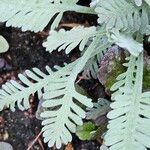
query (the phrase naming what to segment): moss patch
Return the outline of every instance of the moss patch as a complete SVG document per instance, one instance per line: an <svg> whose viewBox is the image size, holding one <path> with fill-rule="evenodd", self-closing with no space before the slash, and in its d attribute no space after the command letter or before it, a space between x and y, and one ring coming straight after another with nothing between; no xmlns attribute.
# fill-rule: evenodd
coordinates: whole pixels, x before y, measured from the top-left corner
<svg viewBox="0 0 150 150"><path fill-rule="evenodd" d="M122 64L122 62L121 64L119 60L117 63L117 61L111 66L112 68L112 70L109 74L108 72L107 78L108 76L107 80L108 79L106 82L105 87L108 89L110 89L112 86L116 81L116 79L118 76L119 75L124 72L125 72L126 69L125 68Z"/></svg>

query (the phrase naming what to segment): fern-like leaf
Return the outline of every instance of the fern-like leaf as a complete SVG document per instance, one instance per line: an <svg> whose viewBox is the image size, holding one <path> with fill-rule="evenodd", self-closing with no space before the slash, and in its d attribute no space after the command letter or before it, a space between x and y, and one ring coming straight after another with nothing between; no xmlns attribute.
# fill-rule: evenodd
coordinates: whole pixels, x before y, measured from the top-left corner
<svg viewBox="0 0 150 150"><path fill-rule="evenodd" d="M48 142L49 147L52 147L55 143L57 148L60 148L62 143L66 144L67 143L72 140L72 138L70 132L75 132L76 126L77 125L82 125L82 120L85 116L85 112L76 104L76 100L86 106L92 106L90 99L76 92L75 88L74 83L78 74L78 73L82 71L86 63L90 58L95 48L99 42L99 38L104 35L103 30L99 30L99 36L95 37L90 45L81 58L78 59L76 64L66 72L68 73L64 75L54 79L53 82L54 83L51 87L51 83L48 87L48 91L44 93L43 98L47 101L43 102L43 107L49 108L54 107L57 109L43 112L40 117L46 118L45 119L42 124L44 125L43 129L44 133L43 134L45 143L46 142ZM53 86L56 85L58 86Z"/></svg>
<svg viewBox="0 0 150 150"><path fill-rule="evenodd" d="M150 7L150 0L145 0L145 1Z"/></svg>
<svg viewBox="0 0 150 150"><path fill-rule="evenodd" d="M100 1L99 2L98 7L95 9L98 14L99 18L98 21L100 24L105 23L106 25L107 30L109 30L113 28L115 28L119 30L126 30L134 32L139 30L139 29L141 25L141 20L140 16L139 9L132 4L131 2L127 2L126 0L102 0Z"/></svg>
<svg viewBox="0 0 150 150"><path fill-rule="evenodd" d="M141 9L141 22L140 33L144 35L144 34L149 35L150 33L150 15L149 17L150 11L150 6L143 5Z"/></svg>
<svg viewBox="0 0 150 150"><path fill-rule="evenodd" d="M139 6L141 6L143 4L143 0L134 0L136 5ZM145 1L149 6L150 4L150 0L145 0Z"/></svg>
<svg viewBox="0 0 150 150"><path fill-rule="evenodd" d="M134 0L136 5L139 6L143 5L142 4L142 1L144 0Z"/></svg>
<svg viewBox="0 0 150 150"><path fill-rule="evenodd" d="M50 31L50 35L45 43L43 43L43 46L47 48L45 49L50 52L51 52L57 49L58 47L58 51L60 51L64 49L66 49L66 54L70 53L72 49L73 49L79 44L80 44L79 49L82 51L84 49L87 42L90 37L94 37L96 32L96 28L94 27L85 28L81 26L73 28L69 31L64 31L66 30L62 29L61 30L57 32L58 31Z"/></svg>
<svg viewBox="0 0 150 150"><path fill-rule="evenodd" d="M118 82L117 82L113 85L112 90L118 90L114 93L113 98L114 102L111 105L112 111L108 114L108 118L111 119L108 126L108 130L105 137L105 141L107 146L110 146L109 150L119 150L117 149L126 150L146 150L146 147L150 148L150 132L149 128L150 120L149 122L150 115L150 111L149 113L150 107L149 103L150 97L150 93L148 92L142 93L143 68L143 54L140 54L137 60L134 56L130 57L129 63L123 64L128 67L127 72L124 73L118 76Z"/></svg>
<svg viewBox="0 0 150 150"><path fill-rule="evenodd" d="M50 80L49 77L52 77L49 75L51 74L47 75L42 72L37 68L33 68L32 71L28 70L25 71L25 75L21 74L18 75L18 77L22 83L22 84L19 83L13 80L11 80L5 84L3 86L2 84L2 89L0 91L0 110L2 110L4 106L10 107L12 111L15 111L15 105L17 102L19 109L23 110L29 108L29 104L28 100L30 95L32 94L34 95L37 91L39 99L42 95L42 89L47 85ZM51 69L47 66L46 68L48 72L51 73L50 70ZM30 80L32 79L33 81Z"/></svg>
<svg viewBox="0 0 150 150"><path fill-rule="evenodd" d="M0 5L0 22L7 22L6 25L6 26L21 27L23 31L29 30L35 32L42 31L53 17L56 15L55 19L51 27L53 29L58 26L64 12L69 11L74 11L86 13L95 13L93 10L93 9L86 7L77 5L78 0L32 0L33 1L27 0L1 0Z"/></svg>
<svg viewBox="0 0 150 150"><path fill-rule="evenodd" d="M35 68L31 71L25 71L26 77L20 73L19 78L22 83L22 85L14 81L10 81L3 85L0 91L0 102L1 110L5 105L10 107L13 111L14 109L16 101L20 109L29 107L28 97L38 91L39 98L43 97L44 101L42 105L47 108L54 108L48 110L41 113L41 116L44 120L42 124L44 125L43 130L44 141L49 143L50 147L56 144L57 148L61 148L60 147L62 143L66 144L72 139L70 131L75 133L76 125L82 125L82 120L85 116L85 111L76 104L77 101L88 107L92 107L92 103L90 99L78 93L75 88L74 84L78 74L82 71L86 63L91 57L95 48L97 47L100 38L105 34L103 29L98 31L98 34L93 40L81 58L77 59L76 61L65 66L61 67L56 66L55 69L57 71L52 71L49 67L45 67L49 74L48 75L40 71L39 69ZM30 78L31 79L36 82L31 82Z"/></svg>
<svg viewBox="0 0 150 150"><path fill-rule="evenodd" d="M107 113L109 109L110 103L108 100L101 98L100 98L97 103L94 103L94 107L91 109L87 109L88 111L86 115L86 119L96 119L98 117Z"/></svg>
<svg viewBox="0 0 150 150"><path fill-rule="evenodd" d="M105 36L103 36L99 42L92 55L92 56L87 62L84 68L84 71L88 73L87 74L86 76L89 78L92 78L97 79L97 76L98 70L100 66L100 62L102 58L106 52L109 47L110 47L112 43L107 40L109 39Z"/></svg>
<svg viewBox="0 0 150 150"><path fill-rule="evenodd" d="M133 39L133 37L129 34L127 34L121 33L116 30L112 30L111 37L110 35L110 40L112 40L112 42L113 42L118 45L118 46L127 50L133 55L137 57L143 50L143 44L140 43Z"/></svg>
<svg viewBox="0 0 150 150"><path fill-rule="evenodd" d="M53 83L49 84L48 88L47 89L43 95L44 102L42 103L42 107L50 109L49 111L45 111L41 113L41 117L45 119L42 123L44 126L42 130L44 132L43 134L44 138L44 142L48 142L48 147L52 147L55 143L57 148L61 147L62 143L67 144L67 143L72 141L72 137L70 132L71 132L75 133L76 129L76 125L82 125L82 118L85 118L85 111L74 101L77 101L88 107L92 107L92 104L90 99L76 92L74 88L70 83L72 83L71 79L72 67L70 70L66 71L66 74L62 74L64 75L57 78L57 76L53 81ZM52 111L51 107L52 108L54 109Z"/></svg>

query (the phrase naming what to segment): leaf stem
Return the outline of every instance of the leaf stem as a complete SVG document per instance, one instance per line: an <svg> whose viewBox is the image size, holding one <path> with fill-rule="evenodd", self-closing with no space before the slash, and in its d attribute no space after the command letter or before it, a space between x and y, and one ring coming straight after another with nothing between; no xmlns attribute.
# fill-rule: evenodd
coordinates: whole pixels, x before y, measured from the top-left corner
<svg viewBox="0 0 150 150"><path fill-rule="evenodd" d="M95 49L95 48L99 42L101 36L105 35L105 34L102 30L99 35L95 37L93 41L87 49L81 58L80 57L76 65L73 69L71 74L70 75L70 79L68 85L70 88L74 88L74 83L78 74L80 73L86 64L89 59L90 59L92 54Z"/></svg>

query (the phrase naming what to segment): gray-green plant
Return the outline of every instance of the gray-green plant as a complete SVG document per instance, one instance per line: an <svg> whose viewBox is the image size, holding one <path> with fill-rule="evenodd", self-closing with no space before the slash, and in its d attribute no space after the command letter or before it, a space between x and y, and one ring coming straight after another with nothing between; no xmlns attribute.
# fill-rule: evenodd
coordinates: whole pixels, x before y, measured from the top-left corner
<svg viewBox="0 0 150 150"><path fill-rule="evenodd" d="M83 123L82 119L86 117L85 110L81 107L80 103L88 107L93 107L92 100L82 95L76 91L75 82L78 74L88 68L94 76L98 68L96 61L104 56L107 50L111 45L115 44L123 49L128 51L130 55L126 58L127 63L123 64L127 68L125 72L117 77L117 82L112 86L111 90L115 92L112 95L113 104L110 104L111 110L107 116L110 120L108 126L108 130L105 135L104 138L106 146L109 146L109 150L145 150L150 147L150 92L143 92L142 88L143 76L143 55L144 51L143 42L145 36L149 36L150 32L150 0L92 0L90 7L81 6L77 4L78 0L4 0L0 0L0 22L6 22L7 27L11 26L20 28L24 31L32 31L36 32L41 31L46 27L50 20L54 17L50 32L46 42L42 44L50 53L56 50L60 51L65 50L66 54L69 54L78 45L81 52L82 56L73 62L66 64L64 62L64 67L55 66L55 71L46 65L46 73L44 73L37 68L25 71L25 74L19 74L20 83L12 80L3 85L0 91L0 107L1 111L5 105L15 112L16 103L20 110L28 109L30 106L28 100L30 95L38 94L39 99L43 98L42 107L46 108L44 112L41 113L42 120L44 142L48 142L48 146L51 147L55 144L57 148L60 148L62 144L66 144L72 140L71 132L72 133L76 132L76 126L84 124ZM80 13L84 13L98 15L97 26L87 27L81 26L75 27L67 32L65 29L56 30L60 22L63 14L68 11L74 11Z"/></svg>

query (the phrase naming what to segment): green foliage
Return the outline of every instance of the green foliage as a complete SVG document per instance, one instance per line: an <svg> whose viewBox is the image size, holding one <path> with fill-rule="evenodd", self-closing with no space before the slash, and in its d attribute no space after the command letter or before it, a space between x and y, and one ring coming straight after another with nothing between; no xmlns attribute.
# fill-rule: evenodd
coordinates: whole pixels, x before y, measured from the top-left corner
<svg viewBox="0 0 150 150"><path fill-rule="evenodd" d="M143 69L143 54L139 54L141 55L137 58L136 58L132 56L129 58L129 62L124 65L128 68L126 72L118 76L117 80L119 80L112 86L112 90L117 91L113 94L113 98L114 102L110 105L113 110L106 116L110 119L107 132L105 138L106 145L111 146L110 150L111 149L113 149L138 150L136 149L145 150L147 146L149 148L150 147L149 120L150 115L149 112L150 107L149 106L150 93L148 92L142 92Z"/></svg>
<svg viewBox="0 0 150 150"><path fill-rule="evenodd" d="M50 52L51 52L57 49L58 47L58 51L64 50L65 49L66 54L70 53L72 49L73 49L80 44L79 49L82 51L85 47L86 43L87 45L88 40L90 37L94 37L96 33L96 28L94 27L85 28L81 26L73 28L69 31L65 31L64 29L59 30L58 32L56 31L49 32L51 36L48 37L47 42L43 43L43 46L47 48L45 49Z"/></svg>
<svg viewBox="0 0 150 150"><path fill-rule="evenodd" d="M85 123L81 126L78 126L77 128L76 135L80 138L78 139L84 140L88 140L92 139L93 134L96 132L96 126L91 122L87 122Z"/></svg>
<svg viewBox="0 0 150 150"><path fill-rule="evenodd" d="M0 12L0 21L3 22L7 21L6 26L21 27L23 31L27 31L28 30L36 32L41 31L45 28L51 19L56 15L58 16L56 16L51 28L53 29L57 27L62 17L64 12L69 11L74 11L88 13L94 13L94 11L92 9L85 7L77 5L78 0L32 0L33 1L27 0L10 0L12 1L6 0L2 0L0 6L1 7Z"/></svg>
<svg viewBox="0 0 150 150"><path fill-rule="evenodd" d="M106 28L107 30L111 30L111 29L115 28L122 31L129 31L130 33L133 32L140 30L141 26L143 27L141 13L142 8L140 9L130 2L129 2L125 0L110 0L104 1L106 0L102 0L98 3L98 7L95 9L98 14L99 17L98 22L100 24L104 23L106 24ZM144 18L148 18L148 16L147 12L143 11L142 10L142 15L146 17ZM149 23L145 22L145 30L147 30L148 25L149 27ZM145 21L147 21L146 19Z"/></svg>
<svg viewBox="0 0 150 150"><path fill-rule="evenodd" d="M129 35L122 34L118 32L116 30L114 31L113 32L111 36L112 41L122 48L126 49L133 55L137 57L143 50L143 44L140 43L134 40L132 36L128 34ZM131 44L128 44L129 43Z"/></svg>
<svg viewBox="0 0 150 150"><path fill-rule="evenodd" d="M150 0L145 0L145 1L150 7Z"/></svg>
<svg viewBox="0 0 150 150"><path fill-rule="evenodd" d="M143 2L142 0L134 0L136 5L139 6L141 6ZM150 0L145 0L145 1L149 6L150 4Z"/></svg>
<svg viewBox="0 0 150 150"><path fill-rule="evenodd" d="M64 64L64 67L55 66L53 71L47 65L46 69L47 73L43 73L38 69L34 67L31 71L26 69L25 74L19 74L18 76L20 83L11 80L3 85L0 91L0 111L6 106L10 108L14 112L17 103L19 109L23 110L29 108L29 104L28 100L29 96L38 93L39 99L43 99L42 106L44 108L40 115L42 119L44 141L47 142L49 147L56 145L57 148L60 148L62 144L66 144L72 140L71 133L75 133L77 125L83 125L83 131L80 137L83 139L89 139L91 130L95 129L93 125L89 124L84 125L82 119L86 117L86 113L82 106L92 107L93 105L90 98L84 96L76 91L75 82L79 73L86 69L90 71L92 77L96 77L101 58L104 57L107 50L113 43L128 51L132 55L126 59L130 61L123 65L127 67L127 71L117 77L117 81L111 88L114 92L112 96L113 103L110 105L112 109L108 115L109 120L108 130L105 137L106 143L110 150L139 150L146 150L146 147L150 148L150 142L149 117L150 119L149 106L150 92L142 92L143 76L143 42L144 36L150 34L150 0L93 0L91 4L92 8L81 6L77 4L78 0L20 0L1 0L0 5L0 22L6 22L6 26L20 27L24 32L28 30L36 32L41 31L46 27L50 20L54 19L51 26L51 30L47 40L43 45L50 53L55 50L61 51L64 50L68 55L75 47L79 45L79 48L82 52L81 57L69 64ZM69 31L62 29L55 31L59 24L65 11L75 11L80 13L97 14L98 16L98 27L78 27L74 28ZM89 111L88 118L92 120L95 117L105 115L109 109L109 102L105 103L105 100L101 100L96 104L94 104L94 108ZM1 51L3 52L7 50L8 46L5 41L1 36L0 43Z"/></svg>
<svg viewBox="0 0 150 150"><path fill-rule="evenodd" d="M111 46L111 42L109 42L107 37L105 36L103 36L97 45L92 55L92 56L87 62L84 68L84 70L89 72L89 74L87 74L88 79L89 78L92 78L97 79L97 75L100 64L100 62L102 58L106 52L109 47ZM103 28L102 26L101 28Z"/></svg>
<svg viewBox="0 0 150 150"><path fill-rule="evenodd" d="M9 46L6 40L3 36L0 36L0 53L2 53L6 52L9 48Z"/></svg>
<svg viewBox="0 0 150 150"><path fill-rule="evenodd" d="M100 24L105 23L106 23L106 28L108 29L117 28L119 30L126 30L130 28L130 31L133 27L133 29L138 30L140 26L140 17L138 11L138 10L133 4L126 2L128 1L122 0L119 1L115 0L107 0L109 1L102 0L101 2L100 0L98 7L96 9L97 14L98 12L99 17L98 21ZM134 26L135 25L137 26Z"/></svg>
<svg viewBox="0 0 150 150"><path fill-rule="evenodd" d="M86 119L91 120L93 120L96 124L100 124L96 122L99 122L95 120L99 120L102 121L102 117L100 120L99 118L104 116L105 115L110 111L110 102L108 100L101 98L100 98L97 103L92 104L94 105L93 108L89 108L86 115Z"/></svg>
<svg viewBox="0 0 150 150"><path fill-rule="evenodd" d="M15 81L10 81L3 85L1 91L0 96L1 110L5 105L8 106L14 111L16 101L18 106L21 110L29 108L28 97L38 91L39 99L42 95L44 101L41 105L45 108L48 108L49 110L42 112L41 116L43 119L42 125L44 126L42 130L43 131L44 141L48 142L49 148L56 144L57 148L60 148L62 143L66 144L72 140L70 132L76 132L76 125L82 125L82 118L86 117L85 111L74 102L77 101L88 107L92 107L91 99L88 98L78 93L75 88L74 83L79 72L82 71L86 63L90 58L93 51L95 46L96 47L99 40L100 36L103 36L103 31L100 30L98 36L92 41L90 45L81 58L78 59L74 62L64 66L64 67L55 66L55 73L48 67L45 68L49 74L47 75L40 71L39 69L35 68L32 69L33 71L26 70L25 72L26 76L21 74L18 76L23 85ZM32 82L28 79L31 79L36 82ZM52 107L55 107L55 109L51 110Z"/></svg>
<svg viewBox="0 0 150 150"><path fill-rule="evenodd" d="M60 148L62 141L65 145L66 144L72 140L72 138L70 132L75 132L76 130L76 125L82 125L82 118L85 118L85 111L77 105L74 101L75 100L79 102L88 107L92 107L92 104L90 99L76 92L73 84L71 80L72 76L73 70L74 65L72 65L72 68L68 68L68 70L66 66L63 71L64 71L63 74L59 74L59 76L54 78L52 83L48 85L43 95L43 99L46 100L41 105L45 108L49 108L50 110L45 111L41 113L41 117L45 119L42 123L43 127L44 126L42 130L44 132L43 134L45 143L46 142L48 142L49 147L53 146L56 143L57 148ZM55 108L56 109L52 110L51 110L54 106Z"/></svg>
<svg viewBox="0 0 150 150"><path fill-rule="evenodd" d="M17 101L18 108L22 110L27 109L29 108L29 104L28 100L30 95L35 93L38 92L38 97L40 98L42 94L42 89L46 87L49 82L51 82L52 77L51 75L52 71L51 70L47 65L46 69L49 74L47 75L42 72L37 68L33 68L32 71L28 70L25 71L25 75L21 74L18 75L18 77L22 83L23 84L20 84L17 82L13 80L11 80L2 86L2 88L0 91L0 110L2 110L4 106L10 107L11 111L15 111L15 105ZM33 80L31 83L31 79ZM33 82L34 81L36 82Z"/></svg>

